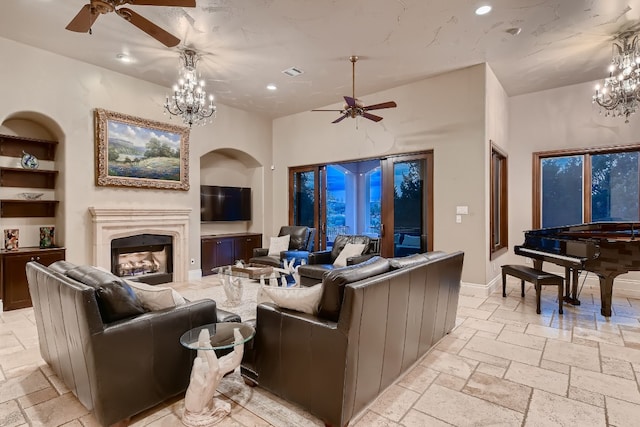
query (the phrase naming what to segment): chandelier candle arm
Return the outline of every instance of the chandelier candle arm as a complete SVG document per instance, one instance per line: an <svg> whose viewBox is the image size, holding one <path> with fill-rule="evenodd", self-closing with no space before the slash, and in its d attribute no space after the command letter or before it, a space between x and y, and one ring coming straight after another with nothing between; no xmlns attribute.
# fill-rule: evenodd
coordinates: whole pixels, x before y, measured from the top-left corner
<svg viewBox="0 0 640 427"><path fill-rule="evenodd" d="M213 94L207 97L204 80L198 80L198 74L196 70L196 65L199 57L195 51L190 49L186 49L181 52L180 58L181 60L181 66L178 83L173 86L173 95L167 95L164 106L165 112L169 112L173 116L181 116L183 123L187 124L191 127L193 124L198 125L204 125L212 121L211 117L216 113L216 108Z"/></svg>
<svg viewBox="0 0 640 427"><path fill-rule="evenodd" d="M605 78L602 85L596 85L595 92L592 98L592 103L599 105L605 116L624 117L625 123L629 123L629 116L637 111L640 101L640 47L638 43L638 35L631 32L624 32L617 37L618 42L614 42L612 48L613 52L611 64L609 68L609 77Z"/></svg>

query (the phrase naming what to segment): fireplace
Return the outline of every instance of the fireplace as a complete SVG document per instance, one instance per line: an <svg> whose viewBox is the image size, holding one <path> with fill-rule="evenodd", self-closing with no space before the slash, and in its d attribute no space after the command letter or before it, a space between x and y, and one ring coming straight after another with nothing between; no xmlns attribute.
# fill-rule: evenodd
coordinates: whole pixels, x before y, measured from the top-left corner
<svg viewBox="0 0 640 427"><path fill-rule="evenodd" d="M127 237L112 239L111 244L111 270L115 275L153 285L173 281L173 240L171 236L154 234L140 234Z"/></svg>
<svg viewBox="0 0 640 427"><path fill-rule="evenodd" d="M184 282L188 280L189 252L188 242L189 236L189 216L191 209L170 208L166 209L140 208L104 208L90 207L89 210L92 218L93 228L93 264L112 271L112 252L111 241L138 235L159 235L171 238L172 242L172 254L167 254L167 263L171 263L172 275L173 282Z"/></svg>

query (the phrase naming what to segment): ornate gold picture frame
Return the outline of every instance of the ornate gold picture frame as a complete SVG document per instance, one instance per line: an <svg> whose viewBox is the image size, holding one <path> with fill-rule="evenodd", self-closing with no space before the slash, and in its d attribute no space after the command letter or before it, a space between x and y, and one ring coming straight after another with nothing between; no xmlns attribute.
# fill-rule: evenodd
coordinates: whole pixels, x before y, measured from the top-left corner
<svg viewBox="0 0 640 427"><path fill-rule="evenodd" d="M189 190L189 128L158 122L96 108L95 113L96 170L96 186L112 186L178 190Z"/></svg>

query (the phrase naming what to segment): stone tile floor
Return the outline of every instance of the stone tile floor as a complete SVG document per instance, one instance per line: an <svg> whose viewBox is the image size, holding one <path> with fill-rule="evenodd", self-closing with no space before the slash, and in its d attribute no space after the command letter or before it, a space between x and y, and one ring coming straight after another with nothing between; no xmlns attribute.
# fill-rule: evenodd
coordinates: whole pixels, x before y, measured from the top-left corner
<svg viewBox="0 0 640 427"><path fill-rule="evenodd" d="M564 306L564 315L558 316L554 287L543 290L542 315L535 314L535 291L527 286L526 298L520 298L519 283L513 280L509 282L507 299L497 292L487 297L460 295L457 328L351 423L352 427L423 426L640 426L640 299L623 297L614 287L613 316L607 319L600 315L599 288L585 287L580 296L582 303L580 307ZM0 313L0 426L51 426L88 427L97 425L95 420L40 358L32 308ZM246 387L237 372L224 379L218 391L232 404L232 414L219 425L239 427L260 426L323 426L318 419L260 389ZM134 417L131 426L179 426L183 400L179 397ZM205 278L188 284L173 285L188 298L212 297L219 301L224 298L216 279ZM255 301L256 285L245 288L245 300Z"/></svg>

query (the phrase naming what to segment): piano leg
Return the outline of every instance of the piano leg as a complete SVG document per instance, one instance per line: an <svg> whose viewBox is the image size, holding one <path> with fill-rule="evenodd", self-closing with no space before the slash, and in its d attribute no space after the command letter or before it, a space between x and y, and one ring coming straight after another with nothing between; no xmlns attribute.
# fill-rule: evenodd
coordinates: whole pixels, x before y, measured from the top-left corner
<svg viewBox="0 0 640 427"><path fill-rule="evenodd" d="M608 276L606 277L599 277L600 286L601 294L601 314L606 317L610 317L611 315L612 291L612 287L615 276Z"/></svg>
<svg viewBox="0 0 640 427"><path fill-rule="evenodd" d="M573 305L579 305L581 304L577 297L578 288L579 276L579 269L575 268L572 268L572 279L571 286L572 290L571 301L570 303Z"/></svg>

